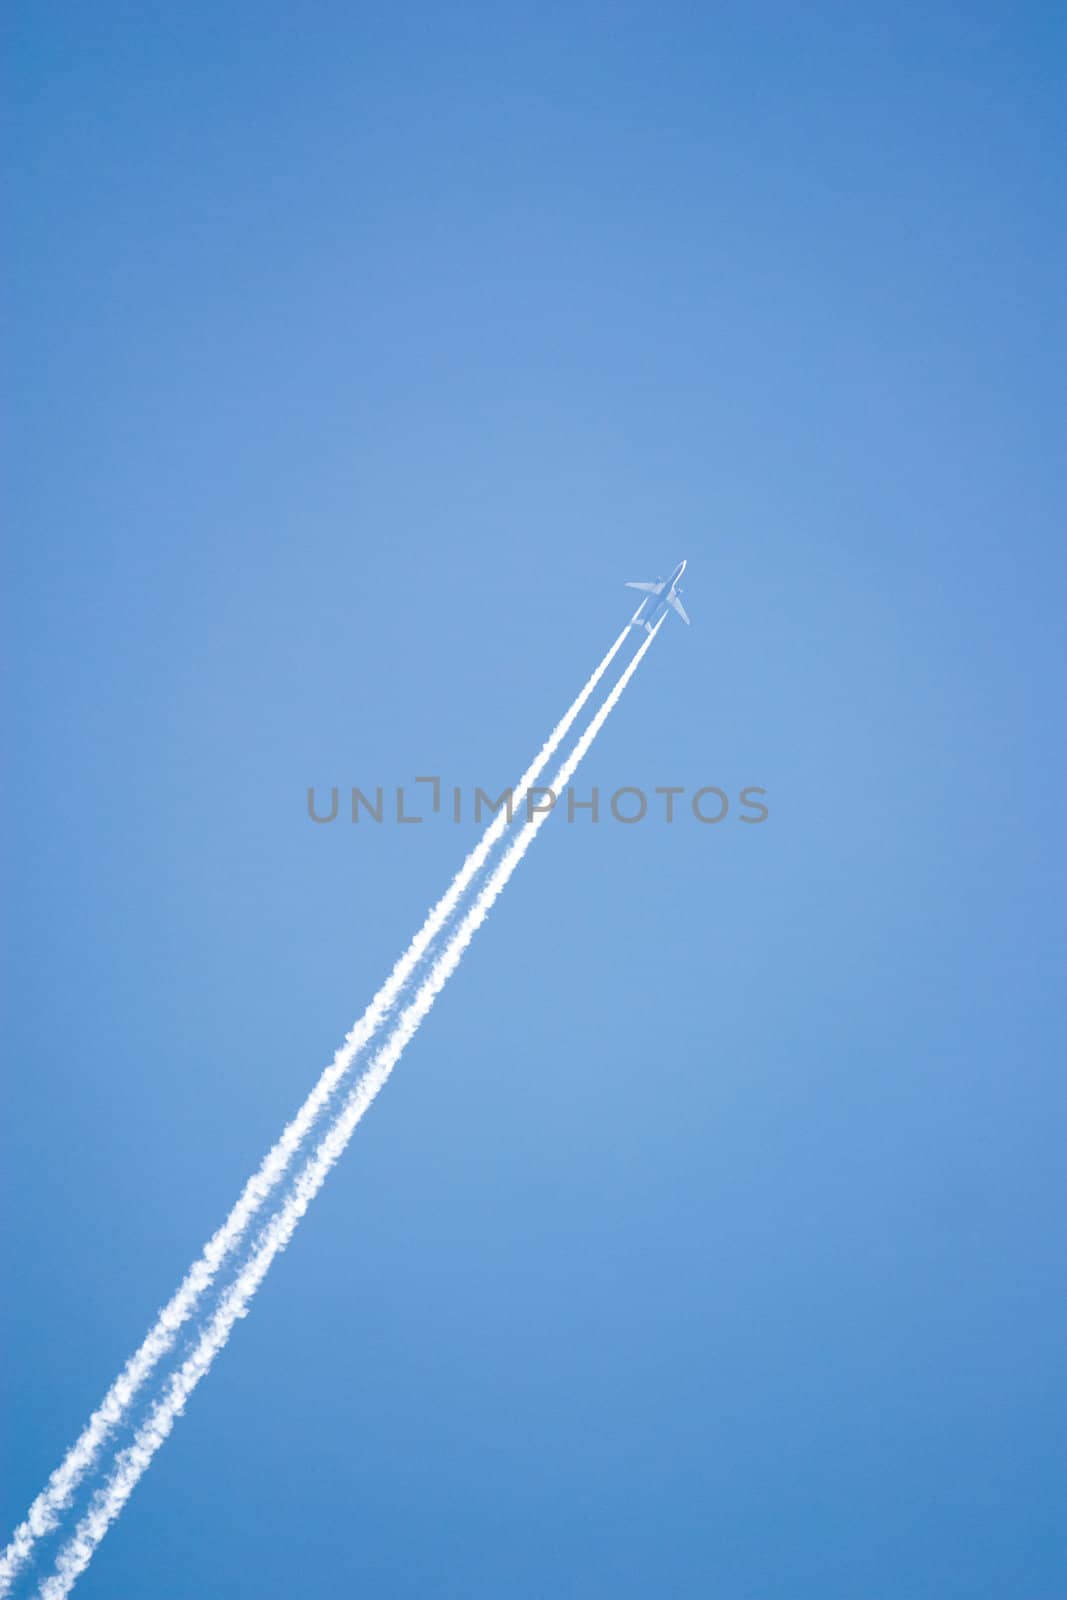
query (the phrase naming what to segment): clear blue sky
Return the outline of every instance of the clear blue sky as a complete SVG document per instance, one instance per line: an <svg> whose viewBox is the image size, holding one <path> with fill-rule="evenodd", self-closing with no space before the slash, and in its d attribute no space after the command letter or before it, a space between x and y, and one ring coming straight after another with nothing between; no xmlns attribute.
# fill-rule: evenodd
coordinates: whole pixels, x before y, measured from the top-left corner
<svg viewBox="0 0 1067 1600"><path fill-rule="evenodd" d="M471 844L472 827L313 827L306 785L400 783L420 772L499 787L518 775L629 612L623 584L686 558L691 629L668 624L583 770L584 784L764 785L767 824L548 826L82 1585L86 1598L359 1594L382 1600L724 1596L731 1600L1062 1600L1067 1588L1065 1400L1062 605L1064 363L1063 8L1047 4L141 6L101 3L8 9L7 96L6 1002L3 1531L6 1535Z"/></svg>

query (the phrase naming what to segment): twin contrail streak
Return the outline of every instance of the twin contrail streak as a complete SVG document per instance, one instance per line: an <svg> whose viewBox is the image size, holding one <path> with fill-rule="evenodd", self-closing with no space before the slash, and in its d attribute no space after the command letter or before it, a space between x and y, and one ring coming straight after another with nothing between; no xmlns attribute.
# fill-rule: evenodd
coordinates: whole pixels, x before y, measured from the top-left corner
<svg viewBox="0 0 1067 1600"><path fill-rule="evenodd" d="M399 1060L549 813L536 812L522 828L436 960L389 1035L351 1091L340 1113L295 1181L287 1201L261 1233L253 1253L221 1300L191 1354L174 1374L129 1447L119 1453L112 1474L57 1557L55 1572L41 1587L42 1600L60 1600L67 1595L158 1450L168 1436L191 1393L225 1345L236 1321L243 1317L277 1254L286 1247L307 1209L344 1150L354 1130ZM569 781L619 699L658 632L659 623L641 645L553 780L552 787L557 796Z"/></svg>
<svg viewBox="0 0 1067 1600"><path fill-rule="evenodd" d="M357 1056L392 1011L401 992L508 825L507 810L500 809L418 931L295 1115L248 1182L225 1221L212 1237L92 1415L81 1434L31 1506L0 1559L0 1597L8 1593L13 1580L30 1555L37 1540L55 1528L78 1483L94 1465L103 1446L162 1357L172 1348L176 1337L272 1190L286 1174L298 1149ZM560 745L623 644L629 630L624 628L514 789L514 803L517 807Z"/></svg>

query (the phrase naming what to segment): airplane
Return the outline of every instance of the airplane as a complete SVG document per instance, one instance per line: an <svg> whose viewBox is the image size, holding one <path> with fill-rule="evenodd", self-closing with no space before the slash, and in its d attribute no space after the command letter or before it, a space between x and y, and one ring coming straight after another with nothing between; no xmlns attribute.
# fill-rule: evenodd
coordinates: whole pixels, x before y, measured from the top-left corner
<svg viewBox="0 0 1067 1600"><path fill-rule="evenodd" d="M681 602L678 585L687 565L687 560L682 560L673 571L669 579L658 579L654 582L630 581L625 586L645 592L650 598L643 599L631 621L633 625L644 628L651 634L654 627L666 613L667 607L671 606L688 626L690 620ZM646 607L650 608L645 616Z"/></svg>

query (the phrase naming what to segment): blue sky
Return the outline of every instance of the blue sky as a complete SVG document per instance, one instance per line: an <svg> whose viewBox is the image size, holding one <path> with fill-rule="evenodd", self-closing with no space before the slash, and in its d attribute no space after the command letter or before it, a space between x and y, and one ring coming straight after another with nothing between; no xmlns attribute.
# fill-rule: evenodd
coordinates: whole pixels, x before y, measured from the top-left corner
<svg viewBox="0 0 1067 1600"><path fill-rule="evenodd" d="M78 1591L87 1596L682 1596L1059 1600L1066 1590L1062 1007L1063 17L1053 5L575 6L133 6L18 6L6 18L7 356L5 999L3 1518L11 1528L476 837L471 825L313 827L306 786L400 784L420 772L499 788L518 775L629 614L623 584L686 558L691 629L667 625L585 765L579 783L767 788L767 824L549 824Z"/></svg>

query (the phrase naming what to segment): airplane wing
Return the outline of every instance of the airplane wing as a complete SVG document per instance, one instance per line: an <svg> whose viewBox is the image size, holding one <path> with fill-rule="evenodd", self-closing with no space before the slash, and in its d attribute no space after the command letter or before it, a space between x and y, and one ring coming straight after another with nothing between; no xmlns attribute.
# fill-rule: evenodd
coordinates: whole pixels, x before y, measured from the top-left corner
<svg viewBox="0 0 1067 1600"><path fill-rule="evenodd" d="M663 585L663 580L655 582L631 581L626 582L625 586L652 594L658 594L662 591Z"/></svg>
<svg viewBox="0 0 1067 1600"><path fill-rule="evenodd" d="M685 624L690 625L690 620L677 594L670 595L670 603Z"/></svg>

